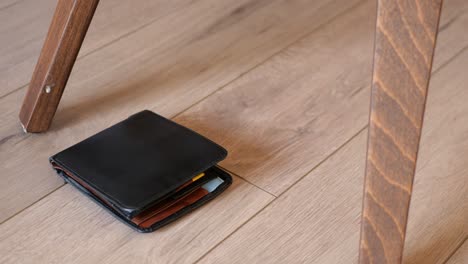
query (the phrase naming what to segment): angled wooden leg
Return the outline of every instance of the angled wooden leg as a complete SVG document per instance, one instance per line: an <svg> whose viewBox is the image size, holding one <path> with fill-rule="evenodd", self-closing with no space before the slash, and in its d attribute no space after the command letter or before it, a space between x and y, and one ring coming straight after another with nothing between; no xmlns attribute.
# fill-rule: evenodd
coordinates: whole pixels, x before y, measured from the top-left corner
<svg viewBox="0 0 468 264"><path fill-rule="evenodd" d="M432 61L437 32L442 0L379 0L377 19L370 120L362 218L359 263L401 263L406 231L408 212L416 163Z"/></svg>
<svg viewBox="0 0 468 264"><path fill-rule="evenodd" d="M20 112L20 120L26 132L42 132L48 129L58 106L61 97L71 71L99 0L58 0L54 16L31 81Z"/></svg>

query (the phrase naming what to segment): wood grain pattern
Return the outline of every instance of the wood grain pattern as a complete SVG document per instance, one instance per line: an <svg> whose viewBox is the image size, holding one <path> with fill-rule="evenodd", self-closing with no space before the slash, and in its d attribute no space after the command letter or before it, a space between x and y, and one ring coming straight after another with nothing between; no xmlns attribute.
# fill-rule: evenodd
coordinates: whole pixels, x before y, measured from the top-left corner
<svg viewBox="0 0 468 264"><path fill-rule="evenodd" d="M192 263L203 254L253 215L271 200L272 196L236 177L235 176L233 185L224 193L209 203L177 221L153 233L143 234L137 232L122 223L87 197L69 185L64 186L33 207L16 216L14 221L8 221L0 226L0 263L143 263Z"/></svg>
<svg viewBox="0 0 468 264"><path fill-rule="evenodd" d="M454 255L452 255L450 259L445 263L448 264L466 264L468 261L468 243L466 239L465 241L461 247L456 251Z"/></svg>
<svg viewBox="0 0 468 264"><path fill-rule="evenodd" d="M397 0L379 0L378 4L373 79L371 98L371 109L369 125L369 135L363 205L359 263L401 263L406 232L407 219L424 113L428 86L431 72L433 56L437 33L442 0Z"/></svg>
<svg viewBox="0 0 468 264"><path fill-rule="evenodd" d="M200 264L217 263L357 263L358 257L360 224L359 220L362 206L362 185L364 181L366 142L367 131L363 131L299 182L275 200L265 209L201 260ZM468 97L466 86L468 75L464 74L468 59L468 49L434 74L431 82L423 131L412 200L403 262L410 264L442 264L463 241L468 234L468 201L466 197L468 185L464 180L468 172L466 157L468 153L468 105L464 103Z"/></svg>
<svg viewBox="0 0 468 264"><path fill-rule="evenodd" d="M231 1L203 0L194 2L119 40L93 54L77 61L53 124L50 131L43 135L24 135L18 125L17 116L18 105L23 95L23 91L18 91L0 99L0 155L2 176L0 180L0 221L4 220L60 186L62 182L53 174L47 161L49 156L142 109L151 109L167 117L172 117L235 79L307 33L316 29L357 1L346 2L323 0L312 3L308 0L289 1L263 1L241 0ZM208 129L217 125L210 122L203 124ZM302 26L310 20L315 22L309 27ZM24 194L18 197L17 192Z"/></svg>
<svg viewBox="0 0 468 264"><path fill-rule="evenodd" d="M24 129L28 132L44 132L49 128L61 98L77 56L98 4L100 0L59 0L57 6L53 19L31 81L22 106L19 116Z"/></svg>

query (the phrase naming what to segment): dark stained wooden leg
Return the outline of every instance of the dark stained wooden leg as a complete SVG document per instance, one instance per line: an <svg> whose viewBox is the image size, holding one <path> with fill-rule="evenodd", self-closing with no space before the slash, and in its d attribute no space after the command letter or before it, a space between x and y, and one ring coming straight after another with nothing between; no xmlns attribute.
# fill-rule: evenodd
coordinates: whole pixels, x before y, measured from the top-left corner
<svg viewBox="0 0 468 264"><path fill-rule="evenodd" d="M442 0L378 0L376 35L368 144L361 231L359 263L401 263L405 238L409 206L420 138L426 99L438 26Z"/></svg>
<svg viewBox="0 0 468 264"><path fill-rule="evenodd" d="M20 112L20 120L26 132L42 132L48 129L52 121L69 76L88 28L93 16L99 0L58 0L58 2L52 22L37 64Z"/></svg>

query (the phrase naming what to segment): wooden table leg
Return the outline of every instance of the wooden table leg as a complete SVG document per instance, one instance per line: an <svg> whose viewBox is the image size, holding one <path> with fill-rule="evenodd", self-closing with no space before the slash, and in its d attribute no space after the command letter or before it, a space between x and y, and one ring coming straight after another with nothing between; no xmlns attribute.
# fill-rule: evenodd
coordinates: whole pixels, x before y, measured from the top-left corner
<svg viewBox="0 0 468 264"><path fill-rule="evenodd" d="M59 0L42 50L20 112L20 120L26 132L42 132L48 129L55 113L69 76L88 28L93 16L99 0Z"/></svg>
<svg viewBox="0 0 468 264"><path fill-rule="evenodd" d="M379 0L376 31L374 63L366 170L362 218L359 263L401 263L405 238L409 206L420 138L428 86L429 81L442 1L438 0Z"/></svg>

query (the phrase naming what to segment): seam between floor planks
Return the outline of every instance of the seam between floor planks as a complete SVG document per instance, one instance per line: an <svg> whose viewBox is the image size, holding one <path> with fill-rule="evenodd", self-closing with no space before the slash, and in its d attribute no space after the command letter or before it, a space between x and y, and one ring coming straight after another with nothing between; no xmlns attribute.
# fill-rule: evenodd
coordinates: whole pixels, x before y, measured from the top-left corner
<svg viewBox="0 0 468 264"><path fill-rule="evenodd" d="M6 5L7 6L0 7L0 11L5 10L3 9L7 9L21 2L22 1L24 0L18 0L16 1L11 3Z"/></svg>
<svg viewBox="0 0 468 264"><path fill-rule="evenodd" d="M451 62L466 51L467 49L468 51L468 45L466 46L465 46L459 51L451 57L445 62L439 66L439 67L432 72L431 77L431 78L450 63Z"/></svg>
<svg viewBox="0 0 468 264"><path fill-rule="evenodd" d="M1 225L7 222L23 212L23 211L27 210L27 209L32 207L52 194L66 185L67 184L62 184L45 195L41 197L37 200L24 208L16 213L7 218L1 222L0 221L0 225Z"/></svg>
<svg viewBox="0 0 468 264"><path fill-rule="evenodd" d="M270 194L270 195L275 198L272 199L275 199L279 196L277 195L276 195L255 184L243 177L242 177L234 172L220 165L217 165L221 168L229 173L234 175L240 178L246 182L252 185L265 192L266 193Z"/></svg>
<svg viewBox="0 0 468 264"><path fill-rule="evenodd" d="M461 249L465 243L468 243L468 236L463 240L461 241L459 245L456 245L458 246L454 248L453 252L450 253L446 260L445 260L441 263L448 263L452 258L453 257L456 255L457 251Z"/></svg>

